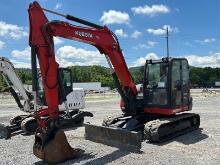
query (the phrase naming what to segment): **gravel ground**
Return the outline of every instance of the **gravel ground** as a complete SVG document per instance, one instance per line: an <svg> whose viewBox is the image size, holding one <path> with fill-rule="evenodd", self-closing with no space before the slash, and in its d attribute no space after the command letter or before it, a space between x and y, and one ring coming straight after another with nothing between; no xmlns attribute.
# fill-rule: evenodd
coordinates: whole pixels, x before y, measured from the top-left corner
<svg viewBox="0 0 220 165"><path fill-rule="evenodd" d="M69 142L74 147L79 147L85 150L88 154L78 159L65 162L66 165L71 164L185 164L200 164L220 164L220 96L203 96L199 97L197 95L194 99L193 112L201 115L201 124L200 129L174 139L165 143L159 144L152 144L146 141L142 143L142 153L131 153L126 151L122 151L115 148L92 142L84 139L84 127L78 127L80 128L65 131ZM34 164L39 165L44 163L32 154L32 147L34 140L34 136L27 136L19 134L8 140L0 139L0 164ZM120 113L119 104L119 99L115 97L115 99L95 101L90 101L86 103L86 109L84 110L90 111L94 114L94 118L86 118L84 122L90 122L93 124L101 124L103 118L107 116ZM11 101L3 100L1 97L0 108L0 123L7 123L10 117L21 112L16 108L16 104Z"/></svg>

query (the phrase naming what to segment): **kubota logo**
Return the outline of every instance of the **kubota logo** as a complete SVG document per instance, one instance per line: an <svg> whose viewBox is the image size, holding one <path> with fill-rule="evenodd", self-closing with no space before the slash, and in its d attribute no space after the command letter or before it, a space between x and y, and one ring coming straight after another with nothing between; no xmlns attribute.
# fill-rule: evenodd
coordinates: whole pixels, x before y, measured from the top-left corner
<svg viewBox="0 0 220 165"><path fill-rule="evenodd" d="M93 38L93 35L92 34L87 32L75 31L75 35L88 38Z"/></svg>

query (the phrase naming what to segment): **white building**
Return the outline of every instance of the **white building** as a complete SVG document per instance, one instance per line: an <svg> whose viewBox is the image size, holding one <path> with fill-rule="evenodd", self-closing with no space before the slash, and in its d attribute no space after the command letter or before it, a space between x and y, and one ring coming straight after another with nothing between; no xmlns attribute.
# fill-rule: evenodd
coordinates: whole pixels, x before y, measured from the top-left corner
<svg viewBox="0 0 220 165"><path fill-rule="evenodd" d="M109 88L111 87L101 87L101 82L79 82L77 83L73 83L73 88L83 88L85 92L86 91L90 91L103 92L111 89Z"/></svg>
<svg viewBox="0 0 220 165"><path fill-rule="evenodd" d="M216 81L215 83L215 87L220 87L220 81Z"/></svg>
<svg viewBox="0 0 220 165"><path fill-rule="evenodd" d="M110 87L101 87L101 82L77 82L73 83L73 89L78 88L83 88L84 91L91 91L102 92L110 90ZM32 85L28 85L24 84L25 89L29 92L32 92Z"/></svg>

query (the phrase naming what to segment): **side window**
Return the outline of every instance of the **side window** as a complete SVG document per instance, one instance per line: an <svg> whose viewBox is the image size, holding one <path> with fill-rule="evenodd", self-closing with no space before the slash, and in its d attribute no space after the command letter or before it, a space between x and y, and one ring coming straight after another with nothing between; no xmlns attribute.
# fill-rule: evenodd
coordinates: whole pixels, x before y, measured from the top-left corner
<svg viewBox="0 0 220 165"><path fill-rule="evenodd" d="M72 88L71 70L67 69L59 68L59 73L61 81L63 93L66 97L73 89Z"/></svg>
<svg viewBox="0 0 220 165"><path fill-rule="evenodd" d="M71 73L67 70L63 70L63 78L62 82L63 80L63 85L68 86L66 87L71 87Z"/></svg>
<svg viewBox="0 0 220 165"><path fill-rule="evenodd" d="M180 66L181 62L179 61L173 61L172 64L172 80L171 85L172 83L171 88L172 92L171 97L172 101L171 101L174 107L181 105L181 80L180 76L181 78Z"/></svg>
<svg viewBox="0 0 220 165"><path fill-rule="evenodd" d="M147 80L148 78L147 88L151 88L158 85L156 84L159 82L160 76L159 78L160 74L160 65L158 64L148 64L147 71Z"/></svg>
<svg viewBox="0 0 220 165"><path fill-rule="evenodd" d="M180 62L178 61L173 61L172 68L172 84L171 82L172 86L172 89L176 89L181 82L180 81Z"/></svg>
<svg viewBox="0 0 220 165"><path fill-rule="evenodd" d="M182 63L182 74L183 78L182 76L183 83L183 86L188 84L189 82L189 70L187 61L183 60Z"/></svg>
<svg viewBox="0 0 220 165"><path fill-rule="evenodd" d="M45 97L43 83L42 76L39 72L38 74L37 85L37 104L43 106L43 105L47 105Z"/></svg>
<svg viewBox="0 0 220 165"><path fill-rule="evenodd" d="M146 75L148 81L147 82L147 88L166 88L167 86L168 67L168 65L166 64L160 63L156 63L158 64L148 64Z"/></svg>

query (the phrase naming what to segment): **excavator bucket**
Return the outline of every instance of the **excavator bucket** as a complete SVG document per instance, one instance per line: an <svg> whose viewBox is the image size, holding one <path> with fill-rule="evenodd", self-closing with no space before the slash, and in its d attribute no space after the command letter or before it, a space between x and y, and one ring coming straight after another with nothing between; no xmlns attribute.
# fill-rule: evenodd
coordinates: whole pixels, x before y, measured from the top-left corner
<svg viewBox="0 0 220 165"><path fill-rule="evenodd" d="M130 150L131 151L136 152L140 151L141 147L142 138L142 134L139 132L129 131L124 129L112 127L103 126L99 126L88 124L84 124L85 126L85 139L111 146L116 147L120 149Z"/></svg>
<svg viewBox="0 0 220 165"><path fill-rule="evenodd" d="M53 164L59 163L67 160L76 158L80 156L84 153L84 150L83 150L76 148L72 148L69 144L65 135L64 131L60 129L59 129L52 133L50 133L50 136L46 135L42 133L36 133L35 138L35 142L33 148L33 152L35 156L43 160L48 163Z"/></svg>

